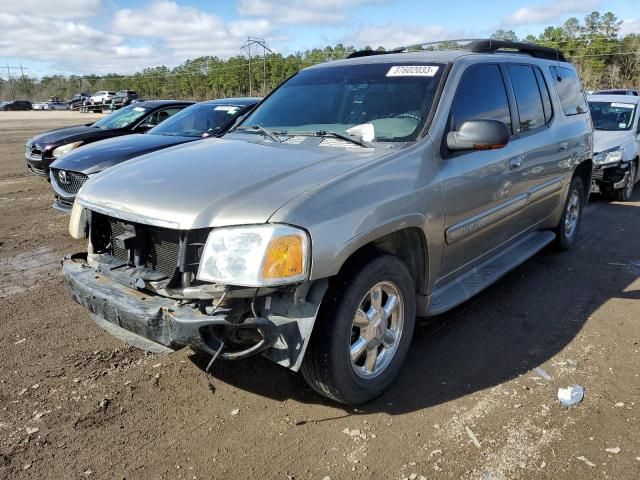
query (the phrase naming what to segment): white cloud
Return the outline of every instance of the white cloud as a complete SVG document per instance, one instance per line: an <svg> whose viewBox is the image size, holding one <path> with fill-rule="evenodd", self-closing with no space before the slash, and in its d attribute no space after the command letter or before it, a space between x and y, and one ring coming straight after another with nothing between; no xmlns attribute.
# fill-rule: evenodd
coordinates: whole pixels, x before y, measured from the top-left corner
<svg viewBox="0 0 640 480"><path fill-rule="evenodd" d="M88 72L111 72L137 68L148 65L150 52L143 48L133 48L126 51L123 37L116 35L108 34L75 21L48 19L26 15L16 15L0 13L0 23L3 27L3 34L0 38L0 56L17 57L23 60L36 60L50 62L56 70Z"/></svg>
<svg viewBox="0 0 640 480"><path fill-rule="evenodd" d="M108 23L101 23L99 28L90 27L85 19L54 17L48 14L46 7L36 11L37 1L32 0L22 9L24 13L0 13L0 23L2 30L0 37L0 57L8 57L46 62L53 71L84 73L128 73L157 65L174 66L190 58L207 55L226 57L241 54L240 46L245 42L248 35L268 36L274 42L285 37L274 31L269 20L261 18L247 18L229 22L216 15L206 13L196 8L181 6L172 1L155 1L142 7L116 10ZM99 8L99 1L84 0L84 6ZM75 2L78 9L71 9L71 0L66 0L73 15L80 15L79 2ZM100 10L94 10L94 14L100 15Z"/></svg>
<svg viewBox="0 0 640 480"><path fill-rule="evenodd" d="M620 27L620 33L622 36L630 34L640 34L640 17L635 19L627 19L623 21Z"/></svg>
<svg viewBox="0 0 640 480"><path fill-rule="evenodd" d="M165 54L179 61L204 55L229 56L240 54L240 47L248 35L267 35L272 29L270 22L264 19L243 20L228 22L216 15L205 13L195 7L185 7L171 1L156 1L145 8L120 10L113 17L113 31L128 38L132 37L145 38L150 41Z"/></svg>
<svg viewBox="0 0 640 480"><path fill-rule="evenodd" d="M86 18L100 14L102 9L102 0L56 0L55 3L50 0L6 0L2 6L2 13L16 15L24 14L26 15L59 19L63 18L68 19Z"/></svg>
<svg viewBox="0 0 640 480"><path fill-rule="evenodd" d="M600 0L556 0L550 2L542 3L520 8L503 19L503 24L507 26L536 25L550 23L557 23L561 17L568 15L590 12L596 9L601 4Z"/></svg>
<svg viewBox="0 0 640 480"><path fill-rule="evenodd" d="M381 46L388 48L398 47L457 38L463 38L467 35L462 31L453 31L437 25L410 25L395 23L386 23L388 24L365 26L360 28L353 33L346 36L344 40L345 44L353 44L357 48L361 48L368 45L374 48Z"/></svg>
<svg viewBox="0 0 640 480"><path fill-rule="evenodd" d="M237 8L239 15L267 18L274 23L289 24L337 24L348 19L348 10L356 6L371 3L380 3L385 0L240 0Z"/></svg>

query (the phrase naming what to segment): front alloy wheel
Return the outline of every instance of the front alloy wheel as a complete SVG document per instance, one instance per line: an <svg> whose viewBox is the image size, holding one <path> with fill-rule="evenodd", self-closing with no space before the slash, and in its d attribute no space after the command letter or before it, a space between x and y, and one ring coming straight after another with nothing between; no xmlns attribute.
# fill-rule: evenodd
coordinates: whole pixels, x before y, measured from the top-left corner
<svg viewBox="0 0 640 480"><path fill-rule="evenodd" d="M374 377L381 373L390 363L398 347L404 322L404 302L397 286L389 282L381 282L372 287L363 298L353 320L350 350L352 365L357 375L365 379Z"/></svg>
<svg viewBox="0 0 640 480"><path fill-rule="evenodd" d="M388 388L398 375L403 364L411 341L415 320L415 291L414 282L404 263L393 255L383 254L374 258L354 274L335 279L324 298L302 366L303 375L312 388L319 393L336 401L347 404L359 404L375 398Z"/></svg>

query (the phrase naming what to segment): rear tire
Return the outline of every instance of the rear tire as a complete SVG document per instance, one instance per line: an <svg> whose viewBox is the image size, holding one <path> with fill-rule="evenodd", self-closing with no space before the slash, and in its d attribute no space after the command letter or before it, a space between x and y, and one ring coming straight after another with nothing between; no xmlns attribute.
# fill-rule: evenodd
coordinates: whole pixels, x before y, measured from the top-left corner
<svg viewBox="0 0 640 480"><path fill-rule="evenodd" d="M302 366L302 374L309 385L320 394L338 402L346 404L362 404L382 394L397 377L403 364L411 342L415 321L415 295L413 279L403 262L395 256L385 254L373 259L353 275L337 279L324 298Z"/></svg>
<svg viewBox="0 0 640 480"><path fill-rule="evenodd" d="M566 200L564 205L563 212L559 225L555 228L556 238L556 246L559 250L564 251L570 249L577 239L579 228L581 222L584 205L584 188L583 183L580 177L574 176L571 182Z"/></svg>

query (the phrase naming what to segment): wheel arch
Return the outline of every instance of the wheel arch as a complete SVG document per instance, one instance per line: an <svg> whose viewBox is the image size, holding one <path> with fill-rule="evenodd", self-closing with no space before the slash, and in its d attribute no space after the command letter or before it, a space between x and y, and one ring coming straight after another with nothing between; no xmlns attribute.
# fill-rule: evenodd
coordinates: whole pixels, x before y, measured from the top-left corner
<svg viewBox="0 0 640 480"><path fill-rule="evenodd" d="M584 190L584 203L586 204L590 195L592 178L593 167L593 163L592 159L586 159L577 165L573 172L572 178L576 176L580 177L582 181Z"/></svg>
<svg viewBox="0 0 640 480"><path fill-rule="evenodd" d="M372 258L385 253L395 255L404 263L412 277L418 303L418 311L421 311L420 298L424 298L428 291L430 260L427 239L422 228L417 225L405 225L396 228L384 229L377 235L368 235L357 242L352 242L343 254L343 260L337 276L343 278L351 275L360 269Z"/></svg>

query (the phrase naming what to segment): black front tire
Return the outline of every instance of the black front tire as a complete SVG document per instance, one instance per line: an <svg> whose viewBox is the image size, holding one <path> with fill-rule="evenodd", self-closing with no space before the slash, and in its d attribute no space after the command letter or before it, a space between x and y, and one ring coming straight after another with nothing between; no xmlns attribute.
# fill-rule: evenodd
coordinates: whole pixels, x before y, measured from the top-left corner
<svg viewBox="0 0 640 480"><path fill-rule="evenodd" d="M556 247L563 252L571 248L575 243L578 236L579 228L581 223L585 200L584 202L585 190L581 178L577 176L573 176L563 208L563 213L559 225L555 228L556 238ZM574 194L578 196L578 204L577 219L575 223L574 228L570 228L571 222L567 222L567 217L572 214L569 206Z"/></svg>
<svg viewBox="0 0 640 480"><path fill-rule="evenodd" d="M629 166L630 172L627 182L623 188L614 190L612 191L612 195L613 199L618 201L625 202L631 201L632 196L636 178L637 174L637 169L635 161L632 161Z"/></svg>
<svg viewBox="0 0 640 480"><path fill-rule="evenodd" d="M309 385L320 394L340 403L354 405L366 402L382 394L397 377L404 362L412 339L415 321L415 293L413 280L404 263L393 255L383 254L374 258L354 274L337 278L324 298L302 366L302 374ZM363 299L372 287L382 282L387 282L393 285L401 295L403 310L403 325L395 352L384 369L373 378L363 378L357 374L351 360L350 346L354 317Z"/></svg>

